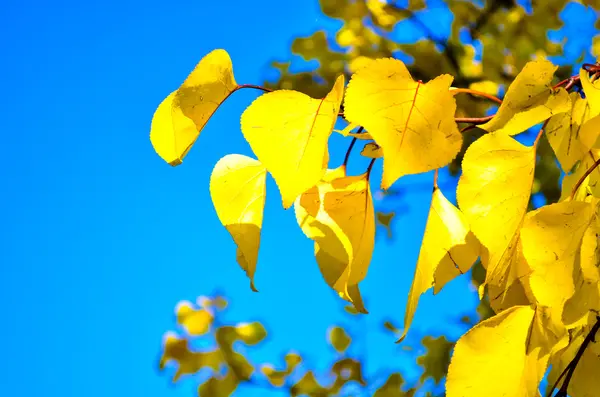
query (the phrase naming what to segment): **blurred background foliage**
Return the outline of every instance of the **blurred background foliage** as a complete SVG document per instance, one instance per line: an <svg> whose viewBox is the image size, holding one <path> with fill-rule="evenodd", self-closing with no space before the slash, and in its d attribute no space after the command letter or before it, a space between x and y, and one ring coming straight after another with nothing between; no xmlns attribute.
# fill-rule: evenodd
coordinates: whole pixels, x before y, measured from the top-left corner
<svg viewBox="0 0 600 397"><path fill-rule="evenodd" d="M565 0L486 0L474 1L452 0L318 0L327 26L307 36L293 39L289 60L274 60L268 68L266 86L273 89L295 89L317 98L326 95L338 75L345 74L347 79L370 58L392 57L405 61L414 79L427 81L445 72L454 76L453 86L469 88L501 96L527 61L544 56L560 66L556 75L558 81L577 73L582 62L593 62L600 54L599 18L600 0L569 1ZM276 363L252 363L244 352L267 338L267 329L258 322L227 324L220 320L228 304L223 296L202 297L195 303L181 302L176 309L178 331L165 334L159 368L175 365L174 382L183 376L195 376L200 396L229 396L237 390L258 389L259 395L330 396L358 396L393 397L420 395L432 397L444 395L439 390L446 374L454 342L443 336L422 338L420 349L426 353L415 357L416 364L422 367L422 375L416 384L405 384L402 374L383 370L376 377L367 380L363 375L363 353L351 354L349 347L360 338L360 316L346 306L351 328L334 325L327 331L327 342L333 347L328 371L318 371L306 364L300 352L289 351ZM561 173L548 142L543 138L539 146L531 208L556 201L560 196ZM457 117L481 117L494 114L497 107L492 101L460 94L457 98ZM377 211L378 232L392 238L393 224L401 217L402 205L398 211ZM458 177L464 150L484 132L476 127L465 131L462 151L449 167L451 175ZM474 315L456 320L469 327L494 314L485 295ZM404 190L393 188L375 192L376 200L401 203ZM479 264L471 270L472 283L478 288L486 273ZM400 330L392 322L387 321L381 326L391 333L390 344ZM585 30L591 14L595 28ZM521 134L525 140L538 133ZM407 353L416 347L405 345Z"/></svg>

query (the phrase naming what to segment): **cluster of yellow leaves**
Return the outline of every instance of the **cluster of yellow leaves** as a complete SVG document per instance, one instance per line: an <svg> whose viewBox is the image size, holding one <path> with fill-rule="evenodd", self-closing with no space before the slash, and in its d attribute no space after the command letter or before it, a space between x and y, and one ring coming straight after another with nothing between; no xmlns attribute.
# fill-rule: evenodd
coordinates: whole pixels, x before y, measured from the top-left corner
<svg viewBox="0 0 600 397"><path fill-rule="evenodd" d="M598 170L580 181L596 164L600 147L600 84L582 68L580 78L586 97L551 86L557 67L544 59L528 62L511 84L495 116L480 128L488 132L466 150L457 189L458 207L449 202L434 182L430 211L406 310L403 340L409 328L421 295L432 287L437 294L447 282L468 271L479 257L486 270L485 282L480 286L480 297L487 293L496 315L473 328L457 342L448 377L447 396L534 396L549 362L559 361L577 341L571 336L590 326L588 313L600 310L598 255ZM326 97L318 100L294 90L279 90L261 95L241 115L241 130L257 159L235 154L225 156L214 166L209 189L219 219L238 245L237 260L250 279L253 291L265 200L267 173L275 179L285 209L293 205L297 221L304 234L314 242L316 260L327 284L362 313L366 313L358 286L367 274L374 246L375 218L368 171L359 175L347 175L346 164L330 168L328 141L334 130L347 137L373 140L363 148L363 156L383 159L382 189L387 189L402 176L432 171L448 165L461 150L463 139L455 121L456 103L451 87L453 76L441 75L428 82L413 79L403 62L388 58L367 61L353 74L346 89L341 74ZM245 87L235 84L229 55L218 49L203 58L181 87L160 104L152 121L151 139L158 154L171 165L179 164L214 111L233 91ZM563 188L569 190L560 202L529 211L539 137L532 146L525 146L513 137L545 121L545 133L565 173L575 170L564 178ZM207 332L198 319L208 322L211 315L182 309L182 326L195 332ZM342 108L347 127L341 131L334 129ZM499 376L493 367L511 367ZM365 133L351 133L359 125ZM573 390L588 390L578 383Z"/></svg>

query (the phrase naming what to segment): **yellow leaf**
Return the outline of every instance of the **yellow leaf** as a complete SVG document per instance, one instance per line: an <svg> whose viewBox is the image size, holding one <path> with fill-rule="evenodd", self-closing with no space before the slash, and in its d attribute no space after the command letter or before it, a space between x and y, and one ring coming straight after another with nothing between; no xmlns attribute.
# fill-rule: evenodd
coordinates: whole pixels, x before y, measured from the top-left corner
<svg viewBox="0 0 600 397"><path fill-rule="evenodd" d="M381 148L376 144L372 142L366 144L361 151L361 155L368 158L379 158L383 156L383 152Z"/></svg>
<svg viewBox="0 0 600 397"><path fill-rule="evenodd" d="M600 312L600 270L598 266L600 262L600 247L599 243L600 227L597 213L585 232L582 241L580 252L580 267L576 269L574 277L575 293L565 304L562 320L568 326L578 323L591 310L596 312ZM597 208L597 204L593 203L594 208Z"/></svg>
<svg viewBox="0 0 600 397"><path fill-rule="evenodd" d="M198 137L200 132L212 115L220 105L238 86L234 78L231 59L226 51L219 49L211 52L202 59L180 87L169 95L158 107L152 120L150 138L156 153L173 167L180 164Z"/></svg>
<svg viewBox="0 0 600 397"><path fill-rule="evenodd" d="M207 310L203 308L195 309L191 303L186 301L182 301L177 305L176 310L177 322L186 330L189 335L198 336L204 335L208 332L213 321L213 315Z"/></svg>
<svg viewBox="0 0 600 397"><path fill-rule="evenodd" d="M252 289L256 291L253 281L259 249L265 199L266 181L266 169L260 162L242 155L232 154L224 157L217 163L212 172L210 183L210 194L220 222L227 228L237 246L237 261L250 279Z"/></svg>
<svg viewBox="0 0 600 397"><path fill-rule="evenodd" d="M552 116L569 110L571 106L568 94L562 87L554 91L551 84L555 70L559 68L543 58L527 63L511 84L508 89L502 103L493 119L479 127L489 132L496 131L511 135L520 133L535 125L544 121Z"/></svg>
<svg viewBox="0 0 600 397"><path fill-rule="evenodd" d="M587 120L589 113L589 108L587 104L587 100L582 98L577 92L570 93L571 107L569 111L551 117L545 129L545 133L552 148L562 168L566 173L570 172L576 162L582 159L587 153L591 145L587 148L580 139L580 131L583 124Z"/></svg>
<svg viewBox="0 0 600 397"><path fill-rule="evenodd" d="M532 272L530 279L531 290L536 300L539 305L554 308L561 314L565 303L575 292L573 277L579 266L579 253L584 233L592 220L593 210L591 203L568 201L545 206L528 214L521 230L521 238L523 246L523 254Z"/></svg>
<svg viewBox="0 0 600 397"><path fill-rule="evenodd" d="M580 69L580 79L582 87L586 97L587 109L586 120L582 125L580 134L581 140L585 147L589 149L594 148L598 148L600 144L598 141L600 134L600 81L596 80L592 82L588 73L584 69Z"/></svg>
<svg viewBox="0 0 600 397"><path fill-rule="evenodd" d="M462 143L462 137L453 118L457 105L449 89L453 79L450 75L442 75L427 83L415 82L402 62L398 60L388 58L373 61L353 75L348 87L344 102L344 114L348 121L364 126L385 154L381 187L387 190L400 176L425 172L442 167L450 163L460 150Z"/></svg>
<svg viewBox="0 0 600 397"><path fill-rule="evenodd" d="M589 75L587 71L582 68L580 71L580 81L587 100L589 104L590 110L590 118L595 116L600 115L600 80L596 80L592 82Z"/></svg>
<svg viewBox="0 0 600 397"><path fill-rule="evenodd" d="M503 274L496 280L487 284L490 305L496 314L513 306L529 305L535 302L534 298L529 285L529 277L531 271L522 253L522 242L517 233L514 238L513 242L507 251L507 257L502 261L507 265Z"/></svg>
<svg viewBox="0 0 600 397"><path fill-rule="evenodd" d="M600 159L600 150L596 149L591 149L578 164L575 170L571 173L564 176L562 183L560 201L568 200L576 184L593 165L597 159ZM583 201L588 194L592 194L596 197L600 197L600 167L596 167L584 180L579 187L573 199L579 201Z"/></svg>
<svg viewBox="0 0 600 397"><path fill-rule="evenodd" d="M596 342L589 343L582 355L575 369L567 390L569 396L578 397L596 397L600 388L600 376L598 376L598 368L600 368L600 343L598 343L598 334L596 334ZM592 326L596 320L595 315L590 315L588 323L576 333L572 337L568 347L559 353L558 357L552 360L552 368L548 377L548 383L553 384L559 375L574 358L582 344L586 336L590 331Z"/></svg>
<svg viewBox="0 0 600 397"><path fill-rule="evenodd" d="M347 350L351 342L351 338L342 327L331 327L328 334L329 342L334 348L338 352L342 353Z"/></svg>
<svg viewBox="0 0 600 397"><path fill-rule="evenodd" d="M344 76L339 76L332 90L324 99L314 99L298 91L280 90L265 94L256 99L244 112L241 118L241 127L245 138L258 158L272 175L280 190L284 208L289 208L298 196L318 183L326 170L329 157L327 144L337 118L344 91Z"/></svg>
<svg viewBox="0 0 600 397"><path fill-rule="evenodd" d="M424 236L411 288L408 297L404 323L404 330L398 341L402 341L405 337L412 321L420 296L433 286L434 293L438 293L445 284L457 276L468 271L479 256L479 243L471 232L464 216L456 207L445 198L440 189L436 187L434 190Z"/></svg>
<svg viewBox="0 0 600 397"><path fill-rule="evenodd" d="M530 306L516 306L506 310L501 313L478 324L461 337L456 344L448 371L446 386L446 396L451 397L524 397L537 395L537 388L531 390L523 376L527 366L526 350L530 327L535 313Z"/></svg>
<svg viewBox="0 0 600 397"><path fill-rule="evenodd" d="M508 266L518 243L518 233L526 212L533 182L535 159L535 148L523 146L511 137L501 133L495 132L483 136L473 143L466 152L462 163L463 171L457 186L457 200L460 208L469 222L471 229L482 245L487 248L489 256L487 263L486 283L511 286L512 282L505 280Z"/></svg>
<svg viewBox="0 0 600 397"><path fill-rule="evenodd" d="M364 279L370 263L374 245L375 221L373 203L369 183L366 174L355 176L344 176L343 166L333 170L328 170L322 181L297 199L294 206L297 220L305 235L315 241L315 255L325 281L344 299L354 303L358 311L365 312L358 288L358 283Z"/></svg>

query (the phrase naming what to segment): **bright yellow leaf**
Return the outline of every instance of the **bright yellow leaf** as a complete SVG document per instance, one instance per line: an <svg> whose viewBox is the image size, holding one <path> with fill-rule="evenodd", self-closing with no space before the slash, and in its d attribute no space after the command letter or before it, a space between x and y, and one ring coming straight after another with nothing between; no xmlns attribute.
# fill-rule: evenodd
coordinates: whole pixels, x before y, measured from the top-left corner
<svg viewBox="0 0 600 397"><path fill-rule="evenodd" d="M600 159L600 150L596 149L591 149L578 164L575 170L571 173L564 176L562 183L560 201L568 200L575 186L575 185L594 164L597 159ZM596 167L582 182L573 198L575 200L583 201L588 194L592 194L596 197L600 197L600 167Z"/></svg>
<svg viewBox="0 0 600 397"><path fill-rule="evenodd" d="M551 117L545 129L546 136L562 168L566 173L570 172L576 162L582 159L587 153L591 145L587 148L580 139L580 131L583 124L587 119L589 115L589 108L587 104L587 100L582 98L577 92L570 93L571 107L569 111Z"/></svg>
<svg viewBox="0 0 600 397"><path fill-rule="evenodd" d="M524 377L527 367L527 343L531 325L535 312L530 306L516 306L506 310L501 313L478 324L461 337L456 344L449 368L446 383L446 397L525 397L537 395L537 388L532 390L529 383Z"/></svg>
<svg viewBox="0 0 600 397"><path fill-rule="evenodd" d="M365 312L358 289L358 284L366 275L371 259L374 246L375 222L373 203L369 184L366 174L355 176L344 176L343 166L333 170L329 170L320 183L300 196L296 201L294 206L297 220L305 235L315 241L315 255L325 281L343 298L353 303L359 311Z"/></svg>
<svg viewBox="0 0 600 397"><path fill-rule="evenodd" d="M594 211L590 203L571 201L567 201L545 206L528 214L521 230L521 238L523 246L523 254L532 272L530 279L531 290L538 304L556 309L560 314L566 301L574 295L575 289L573 277L577 272L579 266L579 252L584 234L591 222Z"/></svg>
<svg viewBox="0 0 600 397"><path fill-rule="evenodd" d="M596 342L589 343L582 355L577 365L570 382L567 391L570 397L596 397L600 388L600 376L598 376L598 368L600 368L600 344L598 341L598 334L596 334ZM586 325L573 335L567 348L560 352L558 356L552 360L553 366L548 377L549 384L554 384L558 376L573 359L596 320L596 315L589 315L589 320Z"/></svg>
<svg viewBox="0 0 600 397"><path fill-rule="evenodd" d="M231 59L225 50L217 49L208 54L202 59L180 87L169 95L158 107L152 120L150 138L154 148L161 158L174 167L180 164L198 137L200 132L212 115L226 98L238 87L234 77Z"/></svg>
<svg viewBox="0 0 600 397"><path fill-rule="evenodd" d="M586 97L585 100L588 106L585 122L582 125L580 134L582 143L589 149L594 148L598 148L600 144L597 139L600 137L600 81L596 80L592 82L588 73L584 69L580 69L580 79L582 87Z"/></svg>
<svg viewBox="0 0 600 397"><path fill-rule="evenodd" d="M600 229L599 221L597 213L585 232L583 237L579 255L580 261L580 266L575 270L575 274L573 279L575 287L575 293L565 304L562 319L565 324L570 327L571 325L576 324L591 310L600 312L600 270L598 266L600 262L600 247L599 243ZM597 199L592 202L593 208L597 208Z"/></svg>
<svg viewBox="0 0 600 397"><path fill-rule="evenodd" d="M241 118L241 127L245 138L258 158L272 175L280 190L284 208L289 208L299 195L316 185L326 170L329 157L327 144L337 118L344 91L344 77L340 76L336 81L332 90L324 99L314 99L300 92L288 90L280 90L265 94L256 99L244 112Z"/></svg>
<svg viewBox="0 0 600 397"><path fill-rule="evenodd" d="M478 127L490 132L496 131L511 135L515 135L522 132L535 125L544 121L552 116L570 110L571 104L567 91L562 88L554 91L551 84L555 72L558 67L543 58L527 63L511 84L508 89L502 103L493 119Z"/></svg>
<svg viewBox="0 0 600 397"><path fill-rule="evenodd" d="M468 271L479 256L479 243L470 230L464 215L451 203L445 197L437 186L434 190L424 236L411 288L408 297L404 323L404 330L398 341L402 341L407 333L415 313L420 296L430 288L434 287L434 293L439 292L445 284L459 275Z"/></svg>
<svg viewBox="0 0 600 397"><path fill-rule="evenodd" d="M487 248L489 256L487 263L486 284L505 285L510 286L513 280L506 280L507 274L516 277L516 273L509 271L508 267L514 255L514 251L518 244L518 233L526 213L533 181L535 161L535 148L524 146L509 136L498 132L494 132L483 136L473 143L466 152L462 163L463 171L457 186L457 201L470 225L471 229L482 245Z"/></svg>
<svg viewBox="0 0 600 397"><path fill-rule="evenodd" d="M586 98L588 101L590 108L590 117L594 117L600 114L600 80L591 81L590 77L587 71L582 68L579 73L580 77L580 81Z"/></svg>
<svg viewBox="0 0 600 397"><path fill-rule="evenodd" d="M398 60L388 58L374 61L358 71L351 78L344 101L344 113L347 120L363 126L385 152L381 188L387 190L400 176L425 172L445 166L453 160L461 149L462 137L454 120L456 105L455 99L449 90L453 77L448 75L442 75L427 83L415 82L402 62Z"/></svg>
<svg viewBox="0 0 600 397"><path fill-rule="evenodd" d="M219 219L231 235L237 246L237 261L250 279L252 289L256 290L253 282L259 249L265 199L266 181L266 168L259 162L244 155L232 154L224 157L217 163L212 172L210 183L210 194Z"/></svg>

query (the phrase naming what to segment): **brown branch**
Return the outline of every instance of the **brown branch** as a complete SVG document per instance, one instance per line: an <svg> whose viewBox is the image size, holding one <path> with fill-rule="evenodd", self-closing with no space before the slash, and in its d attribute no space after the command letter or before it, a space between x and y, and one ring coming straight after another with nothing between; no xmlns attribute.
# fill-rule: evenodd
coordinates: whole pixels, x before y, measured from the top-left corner
<svg viewBox="0 0 600 397"><path fill-rule="evenodd" d="M595 161L593 165L588 169L576 183L573 188L570 196L570 200L574 200L573 199L578 189L584 181L600 164L600 157L599 159ZM594 158L592 154L591 153L589 154L592 156L592 160Z"/></svg>
<svg viewBox="0 0 600 397"><path fill-rule="evenodd" d="M467 93L476 96L484 97L493 101L499 104L502 104L502 100L495 96L484 92L467 88L457 88L450 91L453 94L451 95L455 95L461 93Z"/></svg>
<svg viewBox="0 0 600 397"><path fill-rule="evenodd" d="M491 116L477 117L469 117L455 118L455 122L458 123L468 123L476 125L479 124L483 124L491 120L495 115L489 115Z"/></svg>

